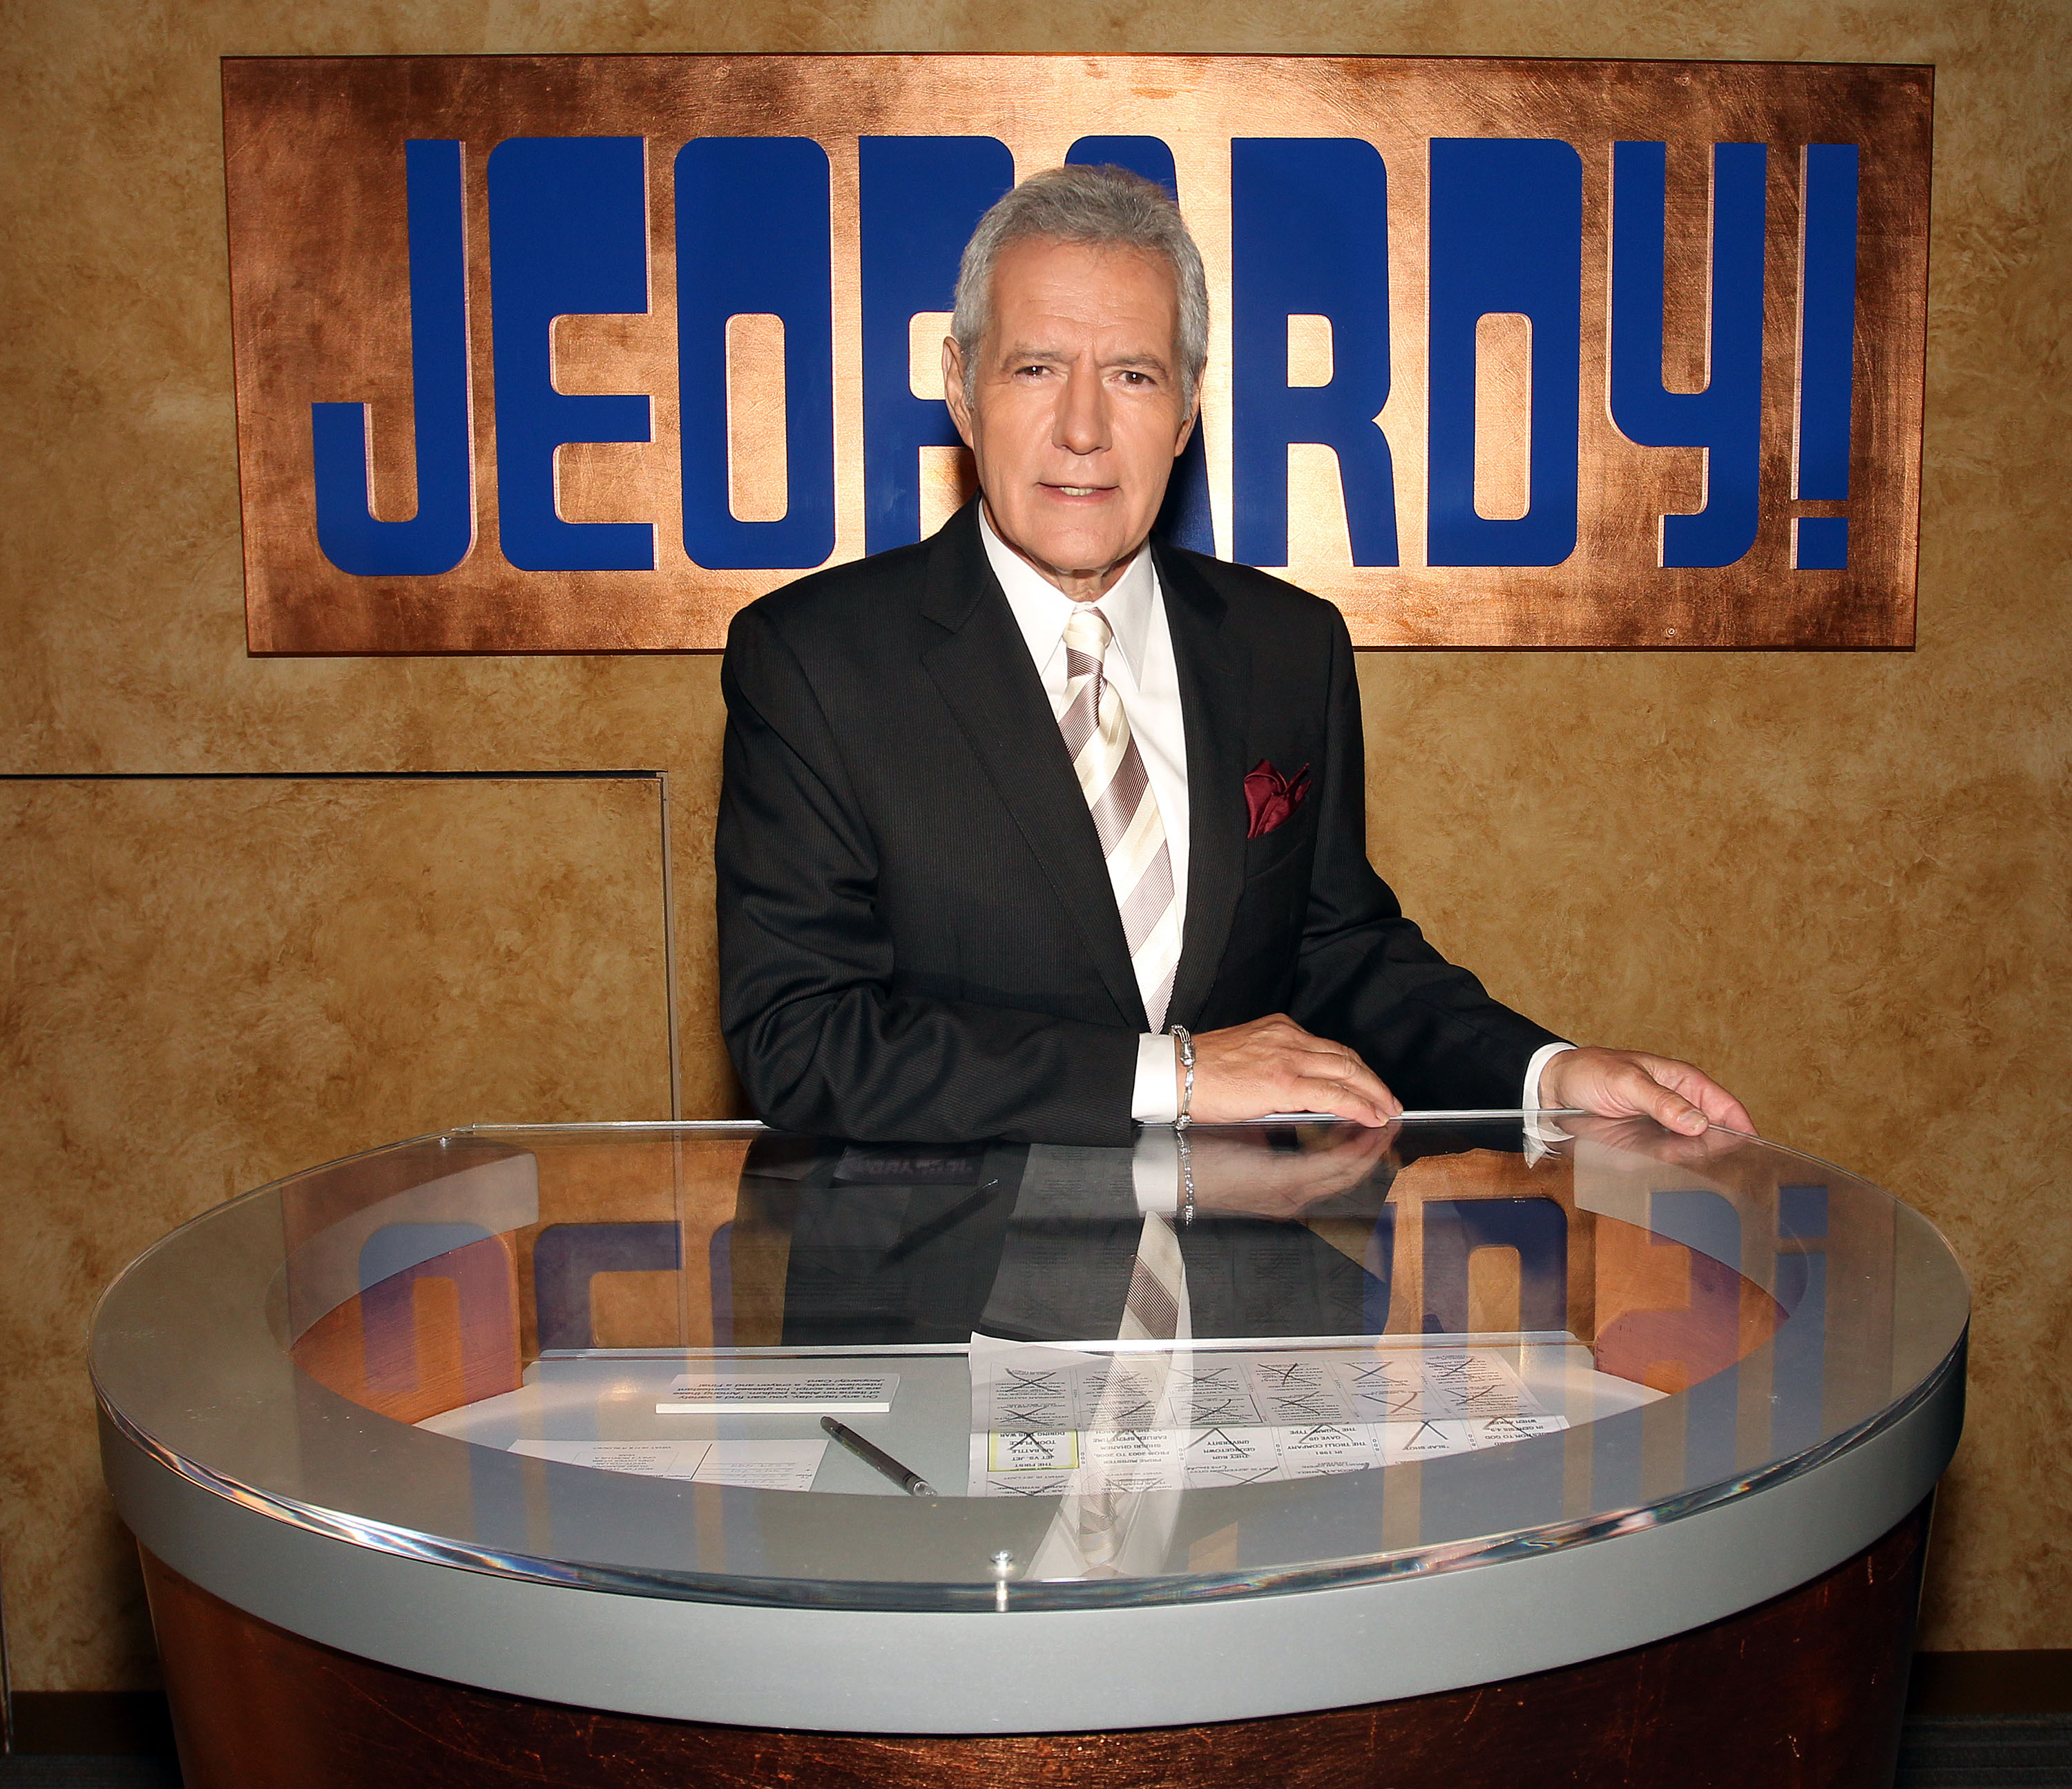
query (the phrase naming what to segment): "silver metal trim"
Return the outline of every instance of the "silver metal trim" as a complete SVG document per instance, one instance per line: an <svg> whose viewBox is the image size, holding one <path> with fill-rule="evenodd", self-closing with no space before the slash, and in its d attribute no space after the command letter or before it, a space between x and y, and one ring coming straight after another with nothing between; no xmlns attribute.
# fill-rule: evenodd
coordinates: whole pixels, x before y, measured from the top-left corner
<svg viewBox="0 0 2072 1789"><path fill-rule="evenodd" d="M1840 1564L1888 1532L1927 1495L1953 1451L1962 1419L1963 1375L1945 1371L1898 1421L1808 1470L1684 1517L1605 1539L1466 1569L1286 1594L1091 1609L956 1613L766 1607L619 1595L454 1569L317 1535L203 1489L104 1425L104 1462L121 1513L142 1544L175 1570L256 1617L362 1657L494 1691L650 1717L829 1731L964 1733L1098 1730L1236 1719L1361 1704L1495 1681L1646 1644L1767 1601Z"/></svg>

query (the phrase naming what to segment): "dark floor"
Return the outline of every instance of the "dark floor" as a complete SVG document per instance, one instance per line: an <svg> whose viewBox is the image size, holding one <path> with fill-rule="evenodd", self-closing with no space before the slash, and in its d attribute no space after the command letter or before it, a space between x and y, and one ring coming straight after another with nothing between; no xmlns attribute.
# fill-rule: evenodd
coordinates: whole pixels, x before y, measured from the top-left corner
<svg viewBox="0 0 2072 1789"><path fill-rule="evenodd" d="M79 1756L60 1754L16 1754L0 1756L0 1784L9 1789L179 1789L180 1776L174 1764L148 1758L129 1756Z"/></svg>
<svg viewBox="0 0 2072 1789"><path fill-rule="evenodd" d="M2072 1789L2072 1716L1982 1717L1926 1720L1910 1723L1897 1786L1903 1789ZM0 1789L179 1789L179 1775L173 1766L145 1758L18 1754L0 1757Z"/></svg>
<svg viewBox="0 0 2072 1789"><path fill-rule="evenodd" d="M2016 1786L2072 1785L2072 1716L1948 1717L1910 1723L1897 1780L1898 1789L2016 1789Z"/></svg>

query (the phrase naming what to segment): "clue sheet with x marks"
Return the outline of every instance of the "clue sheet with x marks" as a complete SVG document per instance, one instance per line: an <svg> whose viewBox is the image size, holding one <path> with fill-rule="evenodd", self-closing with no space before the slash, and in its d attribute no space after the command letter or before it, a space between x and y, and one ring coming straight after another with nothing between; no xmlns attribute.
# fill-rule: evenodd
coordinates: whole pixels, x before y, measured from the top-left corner
<svg viewBox="0 0 2072 1789"><path fill-rule="evenodd" d="M1089 1487L1123 1491L1228 1487L1347 1472L1505 1444L1567 1428L1567 1418L1545 1408L1506 1356L1517 1351L1470 1346L1235 1351L1188 1350L1092 1355L1046 1345L1006 1344L975 1336L972 1353L972 1413L969 1494L975 1496L1045 1496Z"/></svg>

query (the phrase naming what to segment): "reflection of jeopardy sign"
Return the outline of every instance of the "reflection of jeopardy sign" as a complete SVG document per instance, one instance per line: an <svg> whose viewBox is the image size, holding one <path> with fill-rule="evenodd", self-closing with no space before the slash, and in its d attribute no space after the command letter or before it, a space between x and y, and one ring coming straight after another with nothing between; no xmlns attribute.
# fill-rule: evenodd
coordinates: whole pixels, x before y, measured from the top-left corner
<svg viewBox="0 0 2072 1789"><path fill-rule="evenodd" d="M1881 67L1289 58L678 57L245 59L225 64L226 129L249 640L262 653L709 649L742 603L807 570L917 540L959 501L968 475L941 401L938 356L958 253L976 216L1020 175L1065 161L1124 163L1174 187L1206 253L1215 320L1200 446L1181 462L1164 525L1182 543L1276 570L1340 603L1363 644L1906 645L1912 640L1929 172L1929 71Z"/></svg>

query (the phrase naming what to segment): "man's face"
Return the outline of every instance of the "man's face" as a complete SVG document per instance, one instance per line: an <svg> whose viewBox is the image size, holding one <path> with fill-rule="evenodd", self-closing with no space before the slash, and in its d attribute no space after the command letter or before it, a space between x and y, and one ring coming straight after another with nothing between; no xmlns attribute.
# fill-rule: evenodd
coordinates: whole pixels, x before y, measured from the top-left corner
<svg viewBox="0 0 2072 1789"><path fill-rule="evenodd" d="M1148 535L1194 417L1182 399L1176 348L1178 298L1174 274L1162 258L1127 250L1038 239L1015 243L998 257L993 277L992 331L965 367L953 339L944 344L944 385L952 416L973 454L991 521L1002 540L1068 596L1089 602L1105 592Z"/></svg>

